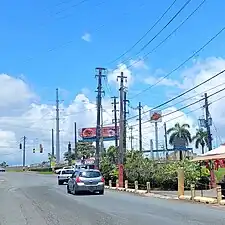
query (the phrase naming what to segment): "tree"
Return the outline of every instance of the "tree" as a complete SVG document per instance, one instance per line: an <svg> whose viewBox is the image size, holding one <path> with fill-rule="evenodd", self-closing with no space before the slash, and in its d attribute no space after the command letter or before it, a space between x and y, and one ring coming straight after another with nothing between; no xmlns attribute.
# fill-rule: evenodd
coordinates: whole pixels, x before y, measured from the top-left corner
<svg viewBox="0 0 225 225"><path fill-rule="evenodd" d="M179 123L176 123L175 126L169 129L168 128L167 134L171 135L170 136L169 141L170 144L174 146L176 142L176 140L181 139L183 139L185 143L185 144L187 147L192 140L191 135L188 129L190 128L190 125L188 124L184 124L180 125ZM180 151L180 160L182 160L182 151Z"/></svg>
<svg viewBox="0 0 225 225"><path fill-rule="evenodd" d="M78 142L77 145L77 151L75 154L75 150L74 148L72 153L71 151L71 155L70 157L68 151L64 153L64 157L65 161L69 162L71 160L81 159L84 155L86 159L87 158L94 156L95 152L95 148L92 144L91 142Z"/></svg>
<svg viewBox="0 0 225 225"><path fill-rule="evenodd" d="M204 150L205 146L208 146L208 136L207 132L202 129L197 129L196 134L193 138L192 136L192 141L195 141L195 148L197 148L198 149L201 144L202 154L204 154Z"/></svg>
<svg viewBox="0 0 225 225"><path fill-rule="evenodd" d="M7 167L8 165L4 160L1 164L0 162L0 166L3 167Z"/></svg>

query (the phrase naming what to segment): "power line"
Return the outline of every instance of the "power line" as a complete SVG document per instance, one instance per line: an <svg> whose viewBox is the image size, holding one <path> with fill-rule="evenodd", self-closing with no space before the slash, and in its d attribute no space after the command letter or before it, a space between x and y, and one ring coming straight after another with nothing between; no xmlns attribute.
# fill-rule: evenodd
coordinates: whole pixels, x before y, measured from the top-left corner
<svg viewBox="0 0 225 225"><path fill-rule="evenodd" d="M180 111L187 108L200 102L204 100L206 98L202 98L198 100L189 104L178 109L163 115L162 114L162 118L170 115ZM208 98L213 96L225 90L225 88L224 88L220 90L215 92L212 94L208 96ZM146 120L148 121L145 121L141 124L144 124L150 121L151 120ZM135 126L140 125L138 124L134 124L136 125L132 125ZM223 95L223 97L219 99L219 100L225 97Z"/></svg>
<svg viewBox="0 0 225 225"><path fill-rule="evenodd" d="M221 30L208 41L200 48L196 51L184 61L178 66L170 72L149 87L143 90L130 98L131 99L132 99L145 92L149 90L153 87L155 86L166 78L179 69L191 59L195 56L200 52L209 44L225 30L225 28L224 26ZM135 61L135 63L139 62L137 61L139 60Z"/></svg>
<svg viewBox="0 0 225 225"><path fill-rule="evenodd" d="M174 0L166 10L159 18L151 27L140 39L122 54L118 57L109 63L110 64L115 62L121 58L129 52L134 48L151 32L154 28L164 17L169 11L176 2L178 0Z"/></svg>
<svg viewBox="0 0 225 225"><path fill-rule="evenodd" d="M154 40L168 27L170 23L172 23L173 20L185 9L192 0L189 0L185 2L185 3L178 11L169 21L154 37L150 40L140 49L136 55L137 55L141 52Z"/></svg>
<svg viewBox="0 0 225 225"><path fill-rule="evenodd" d="M225 69L216 74L204 81L200 83L192 88L191 88L184 92L180 94L165 102L153 108L142 113L143 114L144 114L151 111L161 107L175 100L176 99L177 99L190 92L206 83L220 75L224 73L225 71ZM129 120L137 117L139 115L135 115L135 116L129 118L126 120Z"/></svg>
<svg viewBox="0 0 225 225"><path fill-rule="evenodd" d="M145 58L152 53L163 44L176 32L197 12L202 6L206 1L207 0L203 0L195 9L195 10L190 13L183 22L181 22L179 26L178 26L164 39L155 47L152 50L145 54L143 58L133 62L132 64L128 66L128 68L132 67L134 65ZM128 59L127 61L131 59L133 58Z"/></svg>

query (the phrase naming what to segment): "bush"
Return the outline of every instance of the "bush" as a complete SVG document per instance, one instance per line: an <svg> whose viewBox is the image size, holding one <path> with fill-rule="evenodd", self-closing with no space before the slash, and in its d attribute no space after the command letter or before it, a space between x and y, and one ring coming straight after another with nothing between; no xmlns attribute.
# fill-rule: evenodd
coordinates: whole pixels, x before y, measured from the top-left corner
<svg viewBox="0 0 225 225"><path fill-rule="evenodd" d="M51 172L52 170L52 168L48 168L47 166L47 168L45 167L43 168L32 168L28 169L31 171L38 172Z"/></svg>
<svg viewBox="0 0 225 225"><path fill-rule="evenodd" d="M151 187L163 190L177 190L178 183L177 178L177 172L178 168L182 167L184 168L185 182L185 189L189 189L191 184L195 183L197 188L199 183L203 183L208 185L208 180L207 178L209 175L208 171L203 168L200 174L200 168L198 163L195 163L188 160L172 162L161 162L153 161L149 159L143 157L142 153L137 151L131 151L126 154L126 161L124 167L124 178L130 183L134 184L134 181L138 181L138 183L142 186L146 185L147 181L151 183ZM114 181L118 178L118 171L116 166L109 159L106 154L101 161L101 169L106 181L110 179Z"/></svg>

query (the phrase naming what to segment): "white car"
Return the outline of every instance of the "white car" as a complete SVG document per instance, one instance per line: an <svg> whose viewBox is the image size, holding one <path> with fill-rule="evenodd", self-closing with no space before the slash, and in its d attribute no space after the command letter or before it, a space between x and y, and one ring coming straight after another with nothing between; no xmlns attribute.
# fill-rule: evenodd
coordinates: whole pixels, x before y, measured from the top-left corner
<svg viewBox="0 0 225 225"><path fill-rule="evenodd" d="M64 167L60 169L55 170L55 172L56 174L60 174L61 170L66 169L74 169L76 167L72 166L66 166L68 167Z"/></svg>
<svg viewBox="0 0 225 225"><path fill-rule="evenodd" d="M58 177L58 185L62 185L65 183L63 182L68 182L69 178L71 177L75 170L73 169L62 169L59 174Z"/></svg>

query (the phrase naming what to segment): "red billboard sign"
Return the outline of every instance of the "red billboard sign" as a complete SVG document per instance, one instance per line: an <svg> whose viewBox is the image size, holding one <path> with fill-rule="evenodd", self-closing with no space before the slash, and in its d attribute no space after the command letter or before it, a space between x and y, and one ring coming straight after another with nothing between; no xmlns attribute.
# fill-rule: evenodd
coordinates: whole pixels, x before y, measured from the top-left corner
<svg viewBox="0 0 225 225"><path fill-rule="evenodd" d="M95 141L96 139L96 128L82 128L80 131L80 137L85 141ZM109 127L105 127L101 128L101 135L105 141L108 140L115 140L116 135L115 128L114 126L107 126ZM119 136L119 127L117 127L117 136Z"/></svg>

